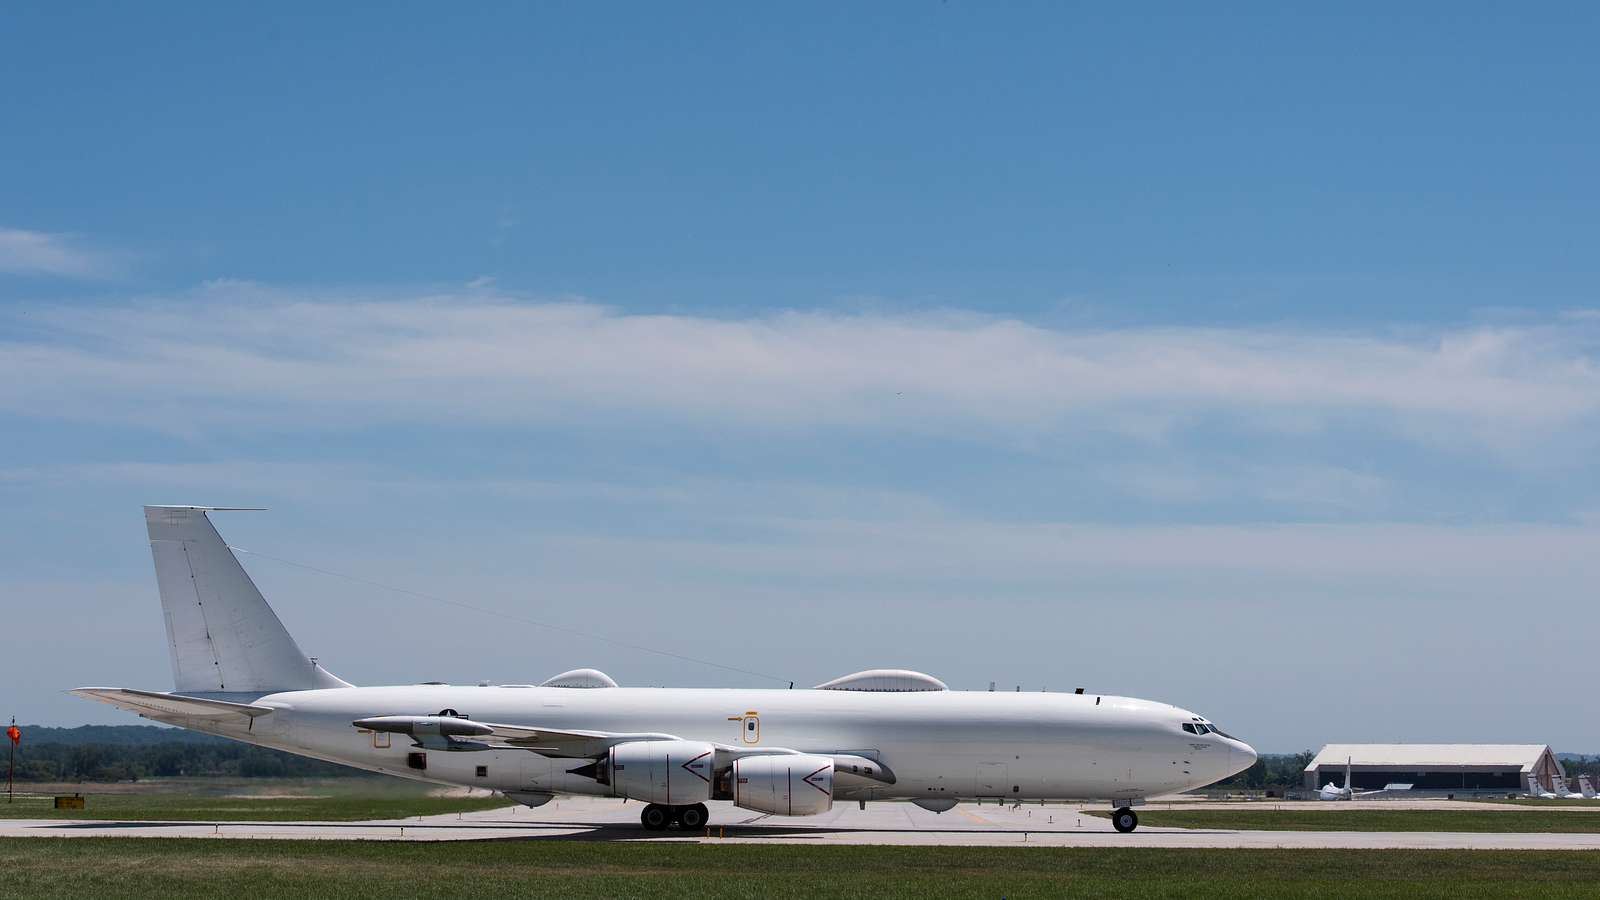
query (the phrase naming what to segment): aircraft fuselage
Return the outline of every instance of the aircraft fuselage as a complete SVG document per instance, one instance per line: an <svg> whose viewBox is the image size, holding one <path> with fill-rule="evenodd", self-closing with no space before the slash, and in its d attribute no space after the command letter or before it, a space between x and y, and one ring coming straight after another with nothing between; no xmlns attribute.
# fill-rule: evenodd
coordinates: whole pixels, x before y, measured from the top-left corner
<svg viewBox="0 0 1600 900"><path fill-rule="evenodd" d="M261 745L398 776L505 791L610 795L611 789L585 776L568 774L584 760L551 758L523 749L448 750L416 746L409 736L358 729L353 720L377 716L459 715L474 721L614 732L666 732L680 738L751 749L778 747L817 753L852 753L878 760L895 775L893 785L841 776L835 789L839 800L1006 799L1036 800L1089 798L1125 801L1203 786L1249 766L1256 757L1249 745L1217 733L1198 735L1183 731L1184 722L1205 721L1183 709L1156 702L1088 694L940 691L898 693L853 691L413 685L292 691L249 697L251 703L276 710L244 726L197 719L168 721ZM206 694L217 699L240 699L238 695Z"/></svg>

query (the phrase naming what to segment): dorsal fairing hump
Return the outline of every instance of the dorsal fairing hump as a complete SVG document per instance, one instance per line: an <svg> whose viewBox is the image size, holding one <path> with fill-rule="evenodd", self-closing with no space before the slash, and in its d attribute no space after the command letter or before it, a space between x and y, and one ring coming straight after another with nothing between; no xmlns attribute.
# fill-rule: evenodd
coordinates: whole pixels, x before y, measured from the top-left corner
<svg viewBox="0 0 1600 900"><path fill-rule="evenodd" d="M868 692L924 692L947 691L948 687L944 682L930 675L912 670L900 669L872 669L840 677L816 686L817 690L826 690Z"/></svg>
<svg viewBox="0 0 1600 900"><path fill-rule="evenodd" d="M589 668L580 668L561 673L542 682L540 686L582 689L598 689L618 687L618 683L607 674L597 669Z"/></svg>

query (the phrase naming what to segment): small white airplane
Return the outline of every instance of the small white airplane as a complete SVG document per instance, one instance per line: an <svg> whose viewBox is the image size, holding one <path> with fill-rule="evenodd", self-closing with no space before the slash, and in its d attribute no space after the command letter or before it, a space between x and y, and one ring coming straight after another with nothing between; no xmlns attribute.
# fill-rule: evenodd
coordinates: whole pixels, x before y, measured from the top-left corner
<svg viewBox="0 0 1600 900"><path fill-rule="evenodd" d="M1348 757L1345 772L1344 785L1340 787L1331 782L1319 789L1318 794L1318 800L1349 800L1362 796L1385 792L1382 790L1356 791L1351 787L1352 769L1352 758Z"/></svg>
<svg viewBox="0 0 1600 900"><path fill-rule="evenodd" d="M1536 777L1530 776L1528 784L1528 789L1527 796L1536 799L1557 799L1558 795L1554 792L1545 790Z"/></svg>
<svg viewBox="0 0 1600 900"><path fill-rule="evenodd" d="M173 692L104 687L78 688L72 693L175 725L328 761L418 780L493 789L532 807L563 793L644 800L641 822L648 829L700 829L708 822L707 799L729 800L745 809L785 816L824 814L837 801L908 801L939 813L969 799L1039 800L1099 798L1110 802L1117 831L1131 832L1139 822L1132 807L1148 796L1198 788L1248 768L1258 757L1251 747L1187 710L1158 702L1093 694L952 691L932 676L903 670L873 670L838 678L809 690L625 688L592 668L569 671L536 685L454 686L437 683L356 688L305 656L212 525L206 507L154 506L144 508L176 678ZM817 623L824 640L831 623Z"/></svg>
<svg viewBox="0 0 1600 900"><path fill-rule="evenodd" d="M1578 778L1579 792L1581 797L1585 799L1597 799L1597 793L1588 774L1580 774Z"/></svg>

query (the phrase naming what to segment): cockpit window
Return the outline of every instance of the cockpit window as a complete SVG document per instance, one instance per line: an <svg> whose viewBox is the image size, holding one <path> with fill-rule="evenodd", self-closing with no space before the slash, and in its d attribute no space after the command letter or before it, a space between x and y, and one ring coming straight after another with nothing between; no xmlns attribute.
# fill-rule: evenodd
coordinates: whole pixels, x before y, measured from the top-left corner
<svg viewBox="0 0 1600 900"><path fill-rule="evenodd" d="M1202 735L1214 733L1231 740L1237 740L1223 731L1213 724L1202 722L1196 716L1196 721L1182 723L1181 727L1186 732L1191 734Z"/></svg>

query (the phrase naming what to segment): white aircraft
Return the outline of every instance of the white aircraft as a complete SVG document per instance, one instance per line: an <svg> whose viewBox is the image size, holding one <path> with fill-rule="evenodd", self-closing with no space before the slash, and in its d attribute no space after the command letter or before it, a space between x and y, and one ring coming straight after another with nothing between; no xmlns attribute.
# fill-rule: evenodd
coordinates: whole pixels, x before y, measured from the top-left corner
<svg viewBox="0 0 1600 900"><path fill-rule="evenodd" d="M1383 793L1383 790L1361 791L1354 791L1351 785L1352 771L1352 758L1348 757L1345 772L1344 785L1340 787L1330 782L1318 791L1318 800L1349 800L1362 796L1379 793Z"/></svg>
<svg viewBox="0 0 1600 900"><path fill-rule="evenodd" d="M310 757L417 780L494 789L521 803L538 807L558 794L613 796L644 801L643 827L699 829L709 820L704 800L728 800L745 809L779 815L819 815L839 801L908 801L940 813L970 799L1048 800L1094 798L1111 801L1115 829L1132 832L1138 821L1132 807L1148 796L1198 788L1245 769L1256 760L1256 751L1199 716L1168 704L1106 695L952 691L932 676L903 670L873 670L835 679L810 690L622 688L598 670L576 669L536 685L454 686L438 683L356 688L305 656L207 518L208 507L157 506L145 508L175 679L174 692L88 686L71 692L163 722Z"/></svg>
<svg viewBox="0 0 1600 900"><path fill-rule="evenodd" d="M1580 774L1578 778L1579 790L1581 796L1585 799L1597 799L1597 794L1588 774Z"/></svg>
<svg viewBox="0 0 1600 900"><path fill-rule="evenodd" d="M1558 795L1552 791L1545 790L1540 782L1535 777L1531 776L1529 778L1527 796L1538 799L1557 799Z"/></svg>

